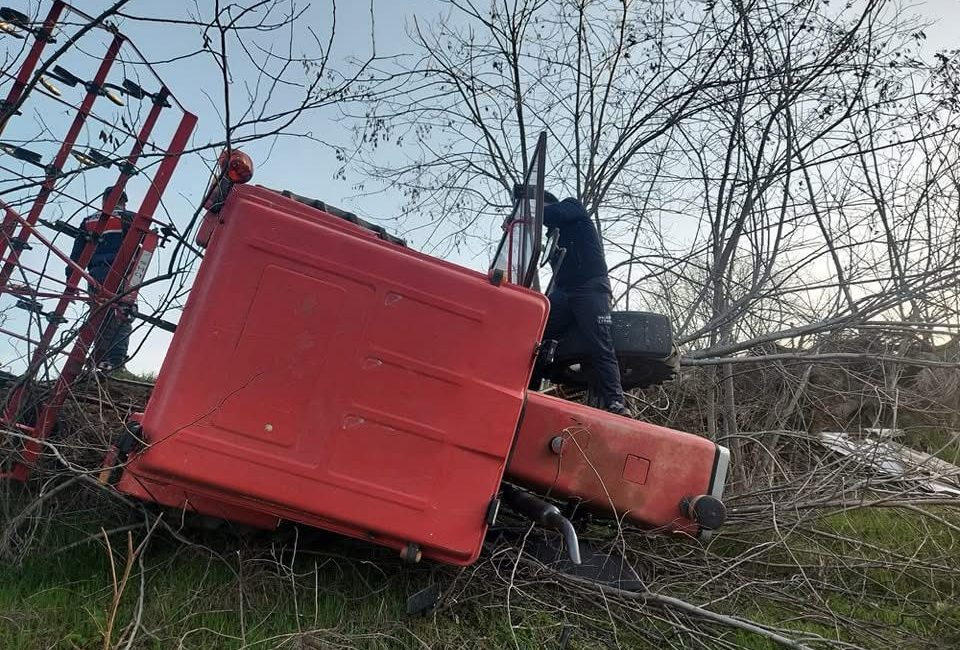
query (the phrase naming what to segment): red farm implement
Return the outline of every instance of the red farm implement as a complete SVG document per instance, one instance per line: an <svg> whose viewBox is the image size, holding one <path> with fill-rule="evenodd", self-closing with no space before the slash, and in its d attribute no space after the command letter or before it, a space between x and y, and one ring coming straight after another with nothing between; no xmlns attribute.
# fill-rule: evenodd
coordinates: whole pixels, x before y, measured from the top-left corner
<svg viewBox="0 0 960 650"><path fill-rule="evenodd" d="M83 372L89 352L105 319L132 304L158 241L153 218L197 119L185 110L125 35L66 3L55 0L45 18L37 22L9 8L2 8L6 39L17 36L24 45L19 52L19 71L2 79L6 97L0 105L0 209L4 212L0 233L0 294L12 314L1 331L13 344L4 352L20 364L20 373L4 404L2 419L7 428L24 436L22 453L4 473L25 481L58 417L69 387ZM85 270L120 197L133 178L144 194L107 276L98 282ZM81 326L56 339L72 304L88 307ZM97 226L84 233L62 215L100 213ZM99 190L92 201L86 187L91 177L114 188L101 205ZM52 384L39 399L27 399L30 385L42 373ZM78 258L71 260L70 247L77 235L87 239ZM70 270L65 277L58 272L62 264ZM99 131L99 140L88 136Z"/></svg>

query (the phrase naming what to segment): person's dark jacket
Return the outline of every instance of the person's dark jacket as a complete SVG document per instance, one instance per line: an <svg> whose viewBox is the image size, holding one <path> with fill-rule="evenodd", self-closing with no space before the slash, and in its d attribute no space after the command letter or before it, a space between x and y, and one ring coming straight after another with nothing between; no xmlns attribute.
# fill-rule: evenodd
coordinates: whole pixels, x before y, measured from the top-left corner
<svg viewBox="0 0 960 650"><path fill-rule="evenodd" d="M595 286L601 284L609 290L608 271L599 234L593 222L580 202L573 198L568 198L560 202L545 205L543 221L546 228L557 228L559 232L558 245L567 251L558 271L555 275L554 285L556 289L565 290L577 289L590 284Z"/></svg>
<svg viewBox="0 0 960 650"><path fill-rule="evenodd" d="M132 222L133 213L123 210L117 210L107 220L94 253L86 269L97 282L103 282L120 248L123 239ZM70 258L74 262L78 261L87 241L85 238L79 237L74 240ZM81 226L83 230L89 233L93 233L101 216L97 213L86 218ZM71 267L66 266L66 276L69 277L72 271Z"/></svg>

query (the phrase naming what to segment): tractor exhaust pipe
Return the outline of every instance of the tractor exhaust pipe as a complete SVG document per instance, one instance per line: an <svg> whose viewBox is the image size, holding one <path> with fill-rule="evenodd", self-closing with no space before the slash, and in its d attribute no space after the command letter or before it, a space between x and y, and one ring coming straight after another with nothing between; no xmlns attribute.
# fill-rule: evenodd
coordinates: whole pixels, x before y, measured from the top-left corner
<svg viewBox="0 0 960 650"><path fill-rule="evenodd" d="M555 530L561 532L571 562L576 565L581 565L581 559L579 543L576 531L570 521L562 515L557 507L527 492L505 485L503 489L504 502L517 513L527 517L544 528Z"/></svg>

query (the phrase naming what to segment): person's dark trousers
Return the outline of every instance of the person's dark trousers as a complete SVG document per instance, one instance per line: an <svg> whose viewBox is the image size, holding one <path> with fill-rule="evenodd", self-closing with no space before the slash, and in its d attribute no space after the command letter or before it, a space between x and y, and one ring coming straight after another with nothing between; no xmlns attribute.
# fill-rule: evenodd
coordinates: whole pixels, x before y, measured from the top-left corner
<svg viewBox="0 0 960 650"><path fill-rule="evenodd" d="M120 368L126 363L129 344L129 338L132 332L132 326L128 316L123 310L111 309L101 324L100 335L94 343L93 359L96 365L106 362L112 368Z"/></svg>
<svg viewBox="0 0 960 650"><path fill-rule="evenodd" d="M559 340L569 334L572 327L577 329L587 345L594 382L606 408L624 403L618 363L613 345L611 329L611 298L606 278L599 278L572 289L554 289L549 296L550 302L550 311L543 338ZM530 388L539 389L539 376L535 376Z"/></svg>
<svg viewBox="0 0 960 650"><path fill-rule="evenodd" d="M129 338L132 332L132 324L126 309L119 305L115 308L106 306L107 312L102 321L93 345L92 358L95 367L107 362L111 368L120 368L126 363L129 346ZM103 282L109 267L90 269L91 276L99 282ZM91 284L90 291L94 294L95 288Z"/></svg>

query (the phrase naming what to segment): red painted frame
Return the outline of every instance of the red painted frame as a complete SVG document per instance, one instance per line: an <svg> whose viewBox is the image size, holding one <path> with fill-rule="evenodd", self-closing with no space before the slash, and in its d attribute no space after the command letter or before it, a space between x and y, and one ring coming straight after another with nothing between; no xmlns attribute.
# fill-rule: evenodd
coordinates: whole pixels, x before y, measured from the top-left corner
<svg viewBox="0 0 960 650"><path fill-rule="evenodd" d="M58 298L55 308L48 313L49 321L38 341L5 329L0 332L35 345L21 383L7 396L2 415L2 423L32 433L23 447L20 462L2 475L26 481L61 410L70 386L82 372L91 346L104 319L123 301L131 301L137 292L125 282L143 242L155 243L151 230L152 218L196 124L197 118L182 107L139 51L115 27L102 25L113 36L92 81L76 111L74 118L42 182L26 218L0 201L4 216L0 232L0 292L34 298ZM161 87L123 163L113 191L104 203L100 219L92 231L95 235L102 232L152 134L163 109L168 107L168 98L182 111L182 116L138 210L104 282L97 284L85 270L96 249L95 241L89 240L75 263L40 231L40 218L62 169L93 109L102 87L124 44L137 53L143 63L160 83ZM26 425L19 421L27 386L51 351L51 344L68 306L81 298L79 285L84 279L93 289L89 301L96 306L80 328L58 378L41 406L35 424ZM20 254L23 247L32 237L72 269L60 295L10 285L11 274L20 266ZM0 132L12 115L12 108L26 100L25 89L37 69L48 40L35 35L35 41L23 63L4 104L9 113L0 117ZM61 0L55 0L44 23L44 32L50 35L65 16L74 15L91 22L94 18ZM57 97L58 103L72 105Z"/></svg>

